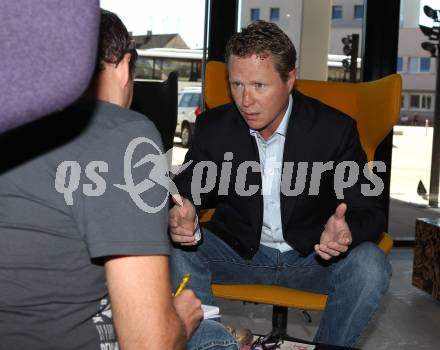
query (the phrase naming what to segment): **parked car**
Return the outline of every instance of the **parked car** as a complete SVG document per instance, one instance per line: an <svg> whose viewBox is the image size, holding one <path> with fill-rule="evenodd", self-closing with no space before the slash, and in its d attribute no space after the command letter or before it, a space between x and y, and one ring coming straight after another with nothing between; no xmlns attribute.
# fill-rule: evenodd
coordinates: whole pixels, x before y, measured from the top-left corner
<svg viewBox="0 0 440 350"><path fill-rule="evenodd" d="M181 143L183 147L189 147L191 143L194 129L195 121L198 115L202 112L201 99L201 87L187 87L179 92L178 97L178 113L176 131L175 135L181 138Z"/></svg>

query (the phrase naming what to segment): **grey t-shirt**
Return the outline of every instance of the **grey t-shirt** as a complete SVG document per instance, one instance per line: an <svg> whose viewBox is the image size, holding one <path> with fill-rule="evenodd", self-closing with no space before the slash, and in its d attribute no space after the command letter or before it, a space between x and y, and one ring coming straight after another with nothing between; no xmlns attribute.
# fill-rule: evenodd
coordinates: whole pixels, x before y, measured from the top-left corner
<svg viewBox="0 0 440 350"><path fill-rule="evenodd" d="M170 250L167 234L167 189L156 182L147 180L154 167L155 156L160 155L162 146L159 134L153 124L141 115L109 103L90 101L83 101L63 112L43 119L4 135L0 135L2 158L0 162L0 349L118 349L112 323L104 271L104 257L119 255L168 255ZM123 186L132 181L134 186L141 183L136 193ZM146 156L145 164L134 165ZM73 192L71 196L64 194L69 187Z"/></svg>

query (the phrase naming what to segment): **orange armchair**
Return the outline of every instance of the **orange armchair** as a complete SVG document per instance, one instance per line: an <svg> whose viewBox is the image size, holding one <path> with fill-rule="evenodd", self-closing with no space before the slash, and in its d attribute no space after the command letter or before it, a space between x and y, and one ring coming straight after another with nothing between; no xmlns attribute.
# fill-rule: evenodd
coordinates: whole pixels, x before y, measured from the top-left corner
<svg viewBox="0 0 440 350"><path fill-rule="evenodd" d="M397 73L376 81L363 83L348 83L302 80L296 80L296 89L344 112L356 120L362 145L369 161L373 160L376 148L391 130L399 118L401 93L401 77ZM212 284L212 290L216 297L247 302L273 304L273 330L285 338L289 338L286 333L287 319L287 311L289 307L304 310L324 310L328 295L270 285L240 284ZM204 98L207 107L211 108L231 102L226 66L223 62L211 61L206 65ZM384 232L377 244L388 255L393 245L393 241L390 235ZM199 213L200 222L208 221L215 210L211 209Z"/></svg>

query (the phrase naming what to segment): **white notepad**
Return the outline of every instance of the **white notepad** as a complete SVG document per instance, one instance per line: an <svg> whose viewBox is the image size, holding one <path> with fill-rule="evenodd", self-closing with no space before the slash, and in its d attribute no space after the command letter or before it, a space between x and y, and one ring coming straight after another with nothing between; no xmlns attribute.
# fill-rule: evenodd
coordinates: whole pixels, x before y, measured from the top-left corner
<svg viewBox="0 0 440 350"><path fill-rule="evenodd" d="M208 319L221 317L220 316L219 311L219 307L210 305L202 305L202 309L204 314L204 319Z"/></svg>

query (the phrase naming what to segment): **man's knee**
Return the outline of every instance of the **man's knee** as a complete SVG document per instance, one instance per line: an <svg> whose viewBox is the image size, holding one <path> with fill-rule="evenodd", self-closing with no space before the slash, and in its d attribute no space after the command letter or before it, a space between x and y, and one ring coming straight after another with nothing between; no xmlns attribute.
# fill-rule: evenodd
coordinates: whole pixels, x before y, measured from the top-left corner
<svg viewBox="0 0 440 350"><path fill-rule="evenodd" d="M194 334L187 347L187 349L191 350L196 349L217 349L219 348L227 350L238 350L238 346L235 339L226 328L221 323L211 320L204 320Z"/></svg>
<svg viewBox="0 0 440 350"><path fill-rule="evenodd" d="M388 288L391 275L391 267L388 259L380 248L375 243L369 242L364 242L352 249L347 257L347 269L352 277L358 285L372 292L382 292Z"/></svg>

